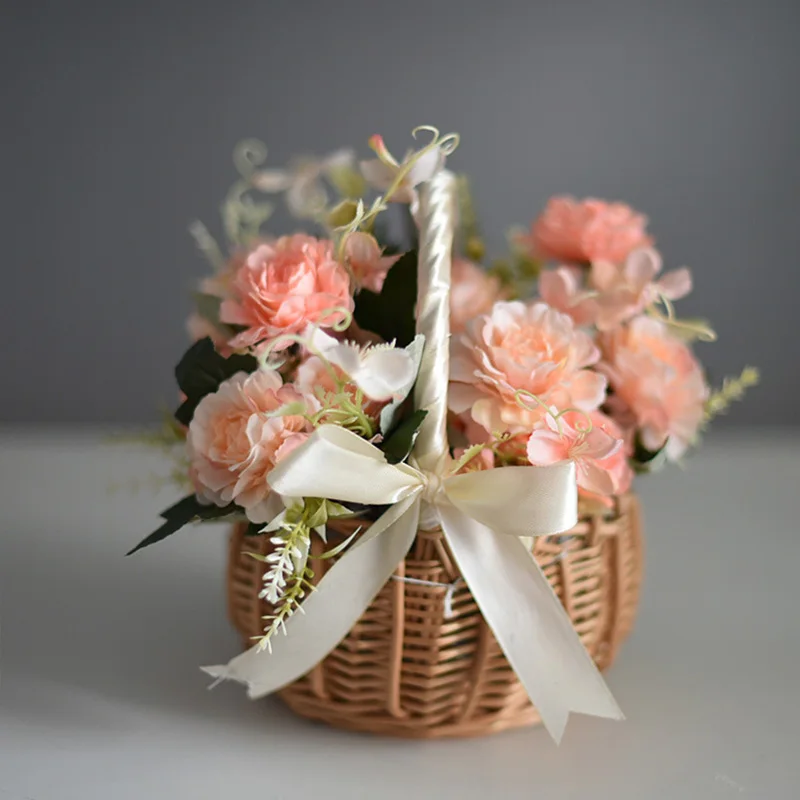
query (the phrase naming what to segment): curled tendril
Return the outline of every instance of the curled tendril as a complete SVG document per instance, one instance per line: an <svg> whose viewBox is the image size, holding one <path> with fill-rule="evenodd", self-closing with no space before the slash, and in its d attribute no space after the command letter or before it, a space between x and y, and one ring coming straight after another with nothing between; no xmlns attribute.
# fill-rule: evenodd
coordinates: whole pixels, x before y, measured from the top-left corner
<svg viewBox="0 0 800 800"><path fill-rule="evenodd" d="M314 335L320 330L322 321L334 315L338 317L328 328L336 332L342 332L348 329L353 321L353 313L346 308L338 306L326 309L322 312L318 321L308 326L302 335L298 334L284 333L273 339L265 345L259 347L255 353L260 367L268 369L276 369L283 365L284 360L271 358L278 352L293 344L300 344L313 355L318 357L337 385L343 385L343 382L331 363L313 343Z"/></svg>
<svg viewBox="0 0 800 800"><path fill-rule="evenodd" d="M664 294L659 294L656 302L648 310L650 315L669 327L694 339L706 342L713 342L717 340L717 335L711 327L701 321L689 320L681 320L677 318L673 304ZM666 315L661 313L657 306L658 302L666 309Z"/></svg>
<svg viewBox="0 0 800 800"><path fill-rule="evenodd" d="M266 160L268 152L267 146L261 141L257 139L251 138L242 141L236 145L233 155L233 161L236 168L239 173L245 180L249 180L256 168L262 165Z"/></svg>
<svg viewBox="0 0 800 800"><path fill-rule="evenodd" d="M522 408L529 411L536 411L543 408L554 421L557 427L559 435L563 435L562 417L569 413L576 414L581 419L575 421L572 426L579 435L585 436L592 432L594 425L588 413L575 407L568 407L560 411L555 411L536 395L526 390L517 390L514 396L515 402ZM533 400L534 404L530 405L525 401ZM585 425L580 422L585 420Z"/></svg>

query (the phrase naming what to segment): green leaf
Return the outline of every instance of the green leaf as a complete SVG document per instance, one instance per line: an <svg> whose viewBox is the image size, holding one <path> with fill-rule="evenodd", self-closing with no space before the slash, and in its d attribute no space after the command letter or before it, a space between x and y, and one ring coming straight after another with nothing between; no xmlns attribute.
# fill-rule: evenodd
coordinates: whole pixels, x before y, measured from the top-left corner
<svg viewBox="0 0 800 800"><path fill-rule="evenodd" d="M183 498L175 504L161 513L160 515L165 521L158 529L148 536L125 555L130 555L146 547L161 541L179 530L194 520L212 520L222 518L238 511L237 507L233 504L223 507L201 504L195 494Z"/></svg>
<svg viewBox="0 0 800 800"><path fill-rule="evenodd" d="M417 251L410 251L403 255L389 271L380 294L364 289L355 298L355 320L361 328L376 333L387 341L396 340L399 346L406 347L415 337L415 310L417 299Z"/></svg>
<svg viewBox="0 0 800 800"><path fill-rule="evenodd" d="M402 422L398 426L395 430L383 443L381 447L389 463L399 463L405 460L411 452L419 432L420 427L428 412L423 409L418 409Z"/></svg>
<svg viewBox="0 0 800 800"><path fill-rule="evenodd" d="M226 359L217 352L210 338L206 337L193 344L175 368L175 374L178 385L187 398L175 413L176 419L186 426L190 423L196 408L202 398L218 389L221 383L240 371L253 372L257 367L257 360L251 355L234 355Z"/></svg>

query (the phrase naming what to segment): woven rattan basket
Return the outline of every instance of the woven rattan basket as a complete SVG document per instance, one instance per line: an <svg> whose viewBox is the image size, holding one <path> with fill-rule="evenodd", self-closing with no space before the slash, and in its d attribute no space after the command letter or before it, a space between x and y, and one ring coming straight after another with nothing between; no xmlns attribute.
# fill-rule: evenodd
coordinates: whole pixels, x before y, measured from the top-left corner
<svg viewBox="0 0 800 800"><path fill-rule="evenodd" d="M279 696L298 714L343 728L404 737L425 738L479 735L537 723L540 719L479 611L469 590L458 580L459 572L441 532L420 531L407 557L344 640L308 675L282 689ZM609 666L634 623L642 571L642 550L638 503L633 494L619 498L613 515L584 517L568 535L535 539L534 554L565 607L585 647L602 670ZM231 536L228 581L229 615L248 648L263 629L263 617L270 609L259 597L263 565L242 552L268 552L269 536L244 537L244 526L236 526ZM312 564L318 581L332 562L317 559ZM447 603L447 586L428 586L415 581L456 585ZM340 533L352 532L351 522L338 525Z"/></svg>

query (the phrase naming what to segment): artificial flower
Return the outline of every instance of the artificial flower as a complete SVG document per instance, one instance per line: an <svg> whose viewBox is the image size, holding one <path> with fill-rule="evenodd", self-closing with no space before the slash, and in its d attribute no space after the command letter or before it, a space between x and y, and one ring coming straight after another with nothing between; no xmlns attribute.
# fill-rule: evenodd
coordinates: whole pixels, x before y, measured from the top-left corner
<svg viewBox="0 0 800 800"><path fill-rule="evenodd" d="M615 483L610 472L611 459L622 449L623 442L592 422L588 415L573 411L558 414L553 407L531 434L527 443L527 457L530 463L537 466L546 466L569 460L575 462L578 486L588 492L605 496L615 492Z"/></svg>
<svg viewBox="0 0 800 800"><path fill-rule="evenodd" d="M379 191L386 192L394 183L402 172L405 173L389 200L413 204L416 200L416 186L431 179L436 172L444 165L445 155L439 146L429 147L419 151L409 151L401 162L397 161L387 149L382 137L377 134L369 139L370 146L375 152L378 158L361 162L361 171L368 184Z"/></svg>
<svg viewBox="0 0 800 800"><path fill-rule="evenodd" d="M651 244L653 239L646 233L647 218L626 205L590 198L580 201L568 196L553 197L547 204L543 213L532 223L530 235L521 240L530 247L533 257L576 263L590 263L596 260L606 260L616 263L622 262L633 249Z"/></svg>
<svg viewBox="0 0 800 800"><path fill-rule="evenodd" d="M590 273L590 283L596 293L593 303L596 309L596 325L600 331L610 330L636 315L662 297L671 300L679 299L689 293L692 287L691 275L688 269L683 268L669 272L659 280L655 280L662 267L662 260L657 251L651 248L640 248L631 252L621 265L602 260L593 262Z"/></svg>
<svg viewBox="0 0 800 800"><path fill-rule="evenodd" d="M465 259L456 257L452 260L450 302L450 329L453 334L462 333L469 321L489 312L496 301L503 299L505 294L497 277L490 275L479 266Z"/></svg>
<svg viewBox="0 0 800 800"><path fill-rule="evenodd" d="M319 330L314 333L312 340L313 348L323 358L338 369L370 399L376 401L386 401L406 396L416 377L417 365L410 350L395 347L393 343L361 346L349 341L339 341Z"/></svg>
<svg viewBox="0 0 800 800"><path fill-rule="evenodd" d="M650 317L639 316L628 325L617 329L602 338L604 361L601 368L608 377L613 393L609 400L611 416L623 420L631 416L635 422L642 445L654 453L666 445L666 456L673 461L680 458L694 438L703 420L708 388L699 365L688 346L671 334L663 323Z"/></svg>
<svg viewBox="0 0 800 800"><path fill-rule="evenodd" d="M465 333L452 339L449 405L455 413L466 414L490 432L529 432L545 412L538 402L563 408L574 407L587 412L598 408L605 398L606 379L590 368L599 358L599 351L587 334L577 329L569 316L540 303L502 302L496 302L489 314L480 317L469 324Z"/></svg>
<svg viewBox="0 0 800 800"><path fill-rule="evenodd" d="M241 326L245 329L228 342L233 349L251 348L285 334L298 334L311 325L330 327L340 323L354 308L347 271L335 258L332 242L303 234L280 237L275 242L262 244L252 251L238 270L232 284L232 297L223 300L220 312L221 322Z"/></svg>
<svg viewBox="0 0 800 800"><path fill-rule="evenodd" d="M303 414L293 413L283 414L275 412L285 408L316 408L316 402L290 385L283 385L281 376L273 370L263 369L250 374L240 372L222 383L217 391L205 396L198 404L188 430L187 443L191 475L197 495L204 501L223 507L233 502L242 507L252 521L267 521L270 509L267 502L269 495L268 474L278 461L306 439L310 432L310 426Z"/></svg>
<svg viewBox="0 0 800 800"><path fill-rule="evenodd" d="M559 266L558 268L543 271L539 277L538 285L539 294L542 300L555 309L570 316L576 325L588 325L594 323L597 313L597 304L593 293L583 285L583 272L580 268L569 266Z"/></svg>
<svg viewBox="0 0 800 800"><path fill-rule="evenodd" d="M344 252L346 261L349 266L357 287L367 289L379 294L389 270L402 255L396 255L386 256L374 236L364 232L358 231L348 235L345 241Z"/></svg>
<svg viewBox="0 0 800 800"><path fill-rule="evenodd" d="M622 446L606 457L597 460L597 465L607 473L611 479L613 486L613 495L619 496L629 491L633 478L633 471L629 462L632 444L628 439L625 431L616 422L600 411L594 411L589 413L589 420L594 427L603 431L614 439L622 442ZM608 501L599 495L594 498L608 505ZM586 497L592 494L586 490L581 488L581 494Z"/></svg>

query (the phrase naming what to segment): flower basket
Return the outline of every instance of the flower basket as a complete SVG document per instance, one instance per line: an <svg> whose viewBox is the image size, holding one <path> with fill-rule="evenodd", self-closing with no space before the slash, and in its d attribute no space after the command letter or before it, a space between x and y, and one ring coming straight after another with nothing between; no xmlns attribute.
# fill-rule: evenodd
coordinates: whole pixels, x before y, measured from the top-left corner
<svg viewBox="0 0 800 800"><path fill-rule="evenodd" d="M716 338L705 321L677 319L673 303L692 289L687 268L665 272L643 216L622 203L554 197L526 235L514 235L509 256L488 264L466 180L444 167L460 138L423 125L428 143L398 162L378 135L369 139L376 158L356 165L344 151L283 170L259 169L266 152L250 143L236 156L242 179L231 189L222 214L231 248L227 257L202 224L192 230L216 272L201 283L189 328L195 340L174 371L184 399L166 433L181 450L174 476L190 492L162 514L162 524L130 552L157 543L190 523L226 519L235 523L228 562L229 613L249 649L223 664L202 667L212 678L242 683L253 700L276 692L300 715L356 730L416 738L475 735L540 722L558 743L572 712L619 720L624 716L599 672L609 666L634 621L641 579L641 534L632 478L683 458L707 423L758 380L752 368L712 393L691 344ZM302 232L276 237L260 228L272 206L255 202L252 193L285 191L288 208L323 236Z"/></svg>
<svg viewBox="0 0 800 800"><path fill-rule="evenodd" d="M419 531L408 555L344 640L310 673L281 690L279 695L297 714L341 728L408 738L431 738L476 736L539 723L540 719L463 581L441 531ZM566 535L536 538L533 553L562 603L584 645L600 669L609 668L635 620L642 576L642 540L638 499L630 493L616 499L613 513L586 516ZM271 546L267 537L247 537L245 525L236 525L231 534L227 577L229 617L247 647L263 633L263 617L271 612L270 605L260 598L262 566L244 551L267 555ZM317 584L332 562L311 557ZM341 521L330 527L343 537L352 534L355 522ZM312 548L312 554L321 553L321 541Z"/></svg>

